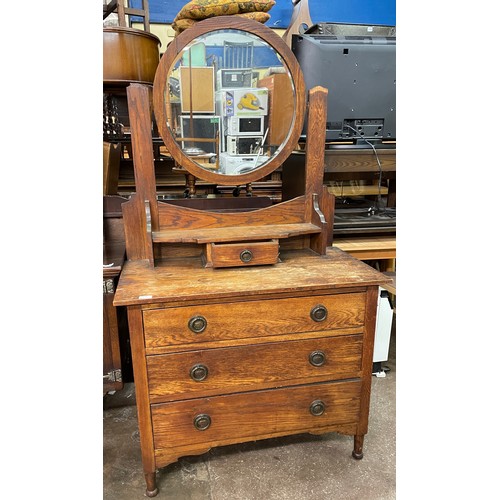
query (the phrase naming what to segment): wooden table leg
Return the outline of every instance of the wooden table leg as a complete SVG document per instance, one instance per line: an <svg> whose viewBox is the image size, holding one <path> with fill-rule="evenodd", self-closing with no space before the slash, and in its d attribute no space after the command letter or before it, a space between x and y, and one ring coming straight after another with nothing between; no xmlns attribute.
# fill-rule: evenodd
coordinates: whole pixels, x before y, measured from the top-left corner
<svg viewBox="0 0 500 500"><path fill-rule="evenodd" d="M196 177L191 174L187 174L186 177L187 182L188 196L191 197L195 195L196 193L196 185L195 187Z"/></svg>
<svg viewBox="0 0 500 500"><path fill-rule="evenodd" d="M354 448L352 454L352 455L355 459L359 460L363 458L363 453L362 449L363 447L364 435L355 435L354 438Z"/></svg>
<svg viewBox="0 0 500 500"><path fill-rule="evenodd" d="M158 493L158 489L156 485L156 473L154 472L152 473L145 473L146 487L146 496L149 497L155 497Z"/></svg>

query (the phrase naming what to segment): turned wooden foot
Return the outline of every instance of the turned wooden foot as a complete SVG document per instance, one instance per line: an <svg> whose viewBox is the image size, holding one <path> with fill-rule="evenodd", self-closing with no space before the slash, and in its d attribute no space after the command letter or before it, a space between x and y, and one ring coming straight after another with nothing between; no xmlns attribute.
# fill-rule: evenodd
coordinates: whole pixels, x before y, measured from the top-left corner
<svg viewBox="0 0 500 500"><path fill-rule="evenodd" d="M354 448L352 454L352 455L355 459L359 460L363 458L363 453L362 449L363 447L364 435L355 435L354 438Z"/></svg>
<svg viewBox="0 0 500 500"><path fill-rule="evenodd" d="M196 187L195 182L196 184L196 178L192 174L188 174L186 175L187 183L188 195L189 197L193 197L196 193Z"/></svg>
<svg viewBox="0 0 500 500"><path fill-rule="evenodd" d="M146 487L146 496L149 497L155 497L158 493L158 489L156 486L156 473L154 472L152 473L145 473Z"/></svg>

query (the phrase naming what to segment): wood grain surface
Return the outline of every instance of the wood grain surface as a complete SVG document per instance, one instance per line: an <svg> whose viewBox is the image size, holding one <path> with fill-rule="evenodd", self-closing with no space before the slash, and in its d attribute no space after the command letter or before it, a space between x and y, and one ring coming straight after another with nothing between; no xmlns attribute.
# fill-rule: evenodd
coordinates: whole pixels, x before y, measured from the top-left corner
<svg viewBox="0 0 500 500"><path fill-rule="evenodd" d="M262 241L250 242L219 244L211 243L206 245L206 267L236 267L257 265L270 264L274 264L278 262L279 254L279 243L277 239L273 239L268 241ZM251 256L245 261L244 254Z"/></svg>
<svg viewBox="0 0 500 500"><path fill-rule="evenodd" d="M266 226L289 223L302 223L308 221L304 216L304 210L307 199L303 196L289 201L268 207L245 212L213 212L185 207L181 207L162 202L158 203L159 217L159 226L163 229L174 230L178 229L203 231L209 229L220 229L226 227L234 227L238 226L255 227L262 225Z"/></svg>
<svg viewBox="0 0 500 500"><path fill-rule="evenodd" d="M271 294L314 293L358 286L379 285L391 280L371 267L337 248L328 248L325 256L319 256L309 250L282 252L280 256L281 262L271 266L218 269L204 268L199 258L172 260L151 267L147 260L129 261L125 263L115 295L114 305L177 303L196 300L208 301L229 298L242 298L249 299Z"/></svg>
<svg viewBox="0 0 500 500"><path fill-rule="evenodd" d="M196 454L211 447L246 441L302 432L317 432L333 426L357 422L360 406L360 380L344 382L323 383L280 389L267 390L208 398L193 399L185 401L152 405L152 420L155 437L155 451L163 449L161 464L175 461L181 455ZM211 426L205 431L198 431L193 424L194 417L201 414L208 414L211 419ZM311 402L321 400L325 405L325 412L319 416L313 416L310 412ZM178 455L177 447L182 448L182 452Z"/></svg>
<svg viewBox="0 0 500 500"><path fill-rule="evenodd" d="M228 340L236 340L244 338L253 338L291 333L318 332L336 329L345 329L351 327L361 327L364 321L365 307L365 293L350 293L348 294L316 295L268 300L257 300L237 302L233 301L213 304L147 310L143 312L146 348ZM188 328L189 319L197 316L205 317L207 325L203 332L195 333ZM328 312L327 318L319 323L310 318L311 309L320 304L324 305Z"/></svg>
<svg viewBox="0 0 500 500"><path fill-rule="evenodd" d="M229 348L202 350L147 357L149 388L151 402L164 402L245 391L296 385L313 382L354 378L361 376L362 335L331 338L318 338L306 340L273 343ZM203 366L207 374L204 380L196 381L189 375L194 366ZM322 366L313 366L308 357L315 351L322 351L325 360Z"/></svg>

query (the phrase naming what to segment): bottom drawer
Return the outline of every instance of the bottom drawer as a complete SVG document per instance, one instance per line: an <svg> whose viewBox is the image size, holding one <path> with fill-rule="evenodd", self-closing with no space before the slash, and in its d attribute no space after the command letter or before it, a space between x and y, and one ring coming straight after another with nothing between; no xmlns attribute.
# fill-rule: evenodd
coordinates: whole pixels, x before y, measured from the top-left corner
<svg viewBox="0 0 500 500"><path fill-rule="evenodd" d="M290 433L311 432L336 424L346 424L356 422L359 418L361 381L357 379L353 381L321 383L288 388L259 391L170 403L157 404L151 405L155 449L193 446L193 450L201 445L212 447L253 439L260 439Z"/></svg>

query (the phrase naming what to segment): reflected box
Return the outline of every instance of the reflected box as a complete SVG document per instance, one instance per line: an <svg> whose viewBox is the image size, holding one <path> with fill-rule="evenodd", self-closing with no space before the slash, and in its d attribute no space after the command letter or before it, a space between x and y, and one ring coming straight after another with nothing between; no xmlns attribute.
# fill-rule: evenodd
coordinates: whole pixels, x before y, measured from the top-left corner
<svg viewBox="0 0 500 500"><path fill-rule="evenodd" d="M198 67L180 66L180 79L179 77L180 91L181 113L209 113L213 114L215 112L214 85L214 67Z"/></svg>
<svg viewBox="0 0 500 500"><path fill-rule="evenodd" d="M217 88L218 90L234 88L243 88L252 86L252 68L236 68L234 69L224 68L217 71Z"/></svg>
<svg viewBox="0 0 500 500"><path fill-rule="evenodd" d="M228 117L233 116L240 116L244 117L253 116L266 116L268 111L268 90L264 88L243 88L239 89L216 91L217 111L219 115Z"/></svg>

